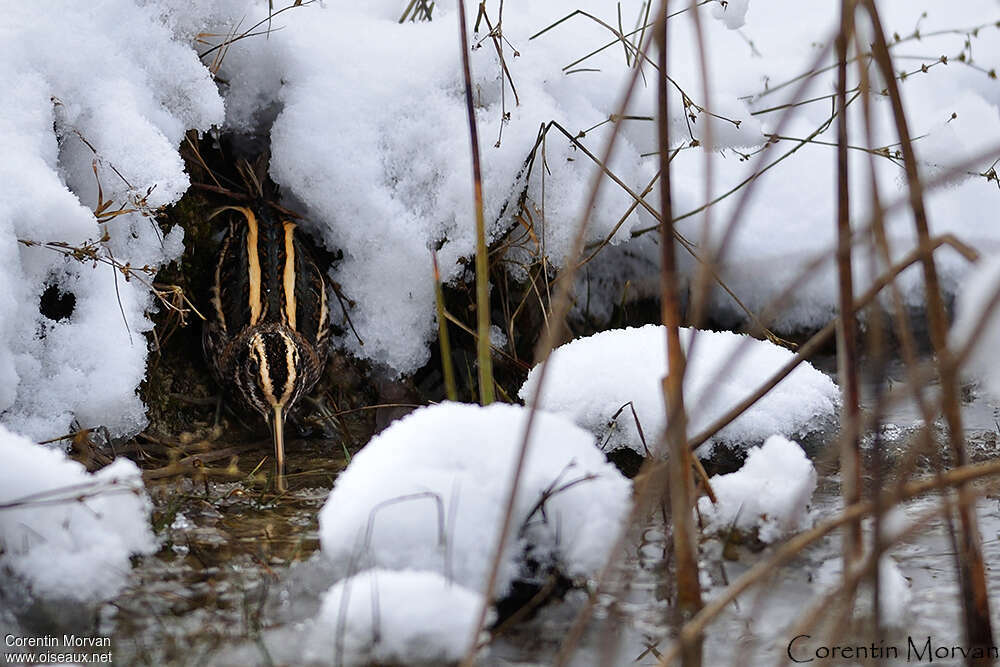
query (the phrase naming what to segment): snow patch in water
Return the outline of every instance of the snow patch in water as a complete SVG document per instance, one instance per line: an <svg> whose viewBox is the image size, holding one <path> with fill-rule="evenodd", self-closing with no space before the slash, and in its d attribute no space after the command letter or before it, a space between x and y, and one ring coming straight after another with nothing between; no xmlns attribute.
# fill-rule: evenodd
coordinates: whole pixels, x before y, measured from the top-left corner
<svg viewBox="0 0 1000 667"><path fill-rule="evenodd" d="M654 453L667 421L662 396L662 379L667 372L665 328L656 324L637 328L605 331L561 346L550 354L548 374L541 405L545 409L565 415L597 435L608 451L625 446L645 455L647 448ZM752 393L795 355L791 352L772 343L733 333L683 329L680 336L688 356L685 378L685 396L689 435L697 434ZM830 378L804 361L770 392L712 438L710 442L738 446L758 443L776 432L790 437L804 435L823 427L835 414L839 401L838 389ZM541 367L532 369L518 395L529 404L534 397ZM743 345L743 350L736 358L730 358ZM635 409L638 425L628 405Z"/></svg>
<svg viewBox="0 0 1000 667"><path fill-rule="evenodd" d="M154 552L158 546L149 524L151 504L145 493L139 469L129 460L121 458L96 473L88 474L82 465L68 459L61 451L38 445L0 425L0 457L4 462L4 481L0 488L0 505L12 504L0 510L0 567L26 583L34 596L80 600L102 600L114 597L125 584L130 568L129 556Z"/></svg>
<svg viewBox="0 0 1000 667"><path fill-rule="evenodd" d="M416 410L373 438L340 475L319 516L322 551L327 558L350 565L355 572L372 568L428 570L477 592L484 586L492 559L515 464L529 411L521 406L496 404L486 407L448 402ZM631 508L631 485L594 445L593 436L561 417L539 411L535 420L513 513L513 532L507 543L495 593L505 595L514 579L543 575L552 567L571 578L592 577L603 564L621 524Z"/></svg>
<svg viewBox="0 0 1000 667"><path fill-rule="evenodd" d="M474 632L484 601L482 596L433 572L371 569L336 583L324 594L321 609L315 621L306 653L307 660L331 664L358 665L383 664L432 665L457 663L464 655Z"/></svg>
<svg viewBox="0 0 1000 667"><path fill-rule="evenodd" d="M756 531L760 541L772 543L792 533L810 528L812 521L809 512L809 504L817 483L817 475L813 465L798 444L778 435L768 437L762 446L751 448L745 463L740 470L729 474L712 476L710 482L718 502L713 504L708 497L699 497L698 510L705 523L704 532L726 535L732 528L743 532Z"/></svg>

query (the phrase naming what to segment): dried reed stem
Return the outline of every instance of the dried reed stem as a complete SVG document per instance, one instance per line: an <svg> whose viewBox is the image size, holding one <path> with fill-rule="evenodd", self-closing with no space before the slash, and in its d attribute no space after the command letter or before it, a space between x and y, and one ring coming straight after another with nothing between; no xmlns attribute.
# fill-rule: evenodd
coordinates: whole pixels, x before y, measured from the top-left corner
<svg viewBox="0 0 1000 667"><path fill-rule="evenodd" d="M986 578L979 531L970 490L961 484L958 488L958 514L961 527L957 558L968 646L988 649L993 643ZM947 345L947 317L942 297L935 263L932 254L922 260L927 303L926 307L931 339L937 359L942 391L942 411L948 426L949 440L955 464L961 466L967 463L959 399L959 386L956 368ZM921 180L898 84L895 77L883 27L874 0L864 0L863 4L871 21L875 40L873 56L885 80L901 145L911 207L920 244L926 243L930 237ZM989 657L981 661L970 658L970 664L993 664Z"/></svg>
<svg viewBox="0 0 1000 667"><path fill-rule="evenodd" d="M677 269L674 247L675 241L671 201L669 107L667 74L668 49L667 0L663 4L656 28L658 47L658 136L659 140L661 212L661 313L666 332L668 371L663 380L664 405L667 418L666 437L669 455L667 475L671 512L677 594L674 612L678 628L703 608L697 558L697 536L693 519L694 482L692 476L692 452L687 443L683 385L686 361L680 338L680 310ZM686 638L681 647L682 662L685 667L699 667L702 663L702 635Z"/></svg>
<svg viewBox="0 0 1000 667"><path fill-rule="evenodd" d="M530 399L528 416L525 422L522 439L515 463L504 513L503 524L500 529L488 580L483 592L485 602L481 610L475 633L468 650L461 663L462 667L472 667L478 647L477 642L478 633L483 624L495 585L513 517L513 512L531 434L548 374L548 357L558 342L564 322L572 304L571 295L579 262L570 260L559 275L550 317L535 350L535 359L538 364L538 377L535 387L535 395ZM595 169L590 184L588 197L576 229L571 250L567 256L574 260L582 254L589 224L603 181L604 172L616 145L621 126L621 122L615 123L606 144L602 158L595 161L601 169ZM641 68L635 67L619 104L616 117L623 117L640 76ZM648 46L648 42L640 46L640 52L644 53Z"/></svg>
<svg viewBox="0 0 1000 667"><path fill-rule="evenodd" d="M856 436L847 438L847 433L854 432L852 424L859 418L860 400L855 312L852 308L853 296L852 251L848 170L847 93L847 54L854 28L854 0L842 0L840 29L836 39L837 74L836 115L837 148L836 153L837 193L837 259L839 298L839 316L837 320L837 362L843 402L841 421L844 426L841 437L841 490L845 505L851 505L859 501L861 496L861 483L860 439ZM862 554L862 537L860 520L849 524L844 541L844 572L849 571L852 562Z"/></svg>
<svg viewBox="0 0 1000 667"><path fill-rule="evenodd" d="M476 290L477 334L477 358L480 404L489 405L495 400L490 341L489 271L483 203L483 199L478 132L473 101L468 41L464 0L458 0L458 8L466 104L471 144L476 225Z"/></svg>

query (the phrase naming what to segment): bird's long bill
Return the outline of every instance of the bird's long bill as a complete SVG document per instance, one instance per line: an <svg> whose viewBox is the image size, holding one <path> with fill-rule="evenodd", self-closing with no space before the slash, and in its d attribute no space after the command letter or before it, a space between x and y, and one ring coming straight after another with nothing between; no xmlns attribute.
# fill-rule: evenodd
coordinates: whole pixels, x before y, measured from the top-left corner
<svg viewBox="0 0 1000 667"><path fill-rule="evenodd" d="M284 468L284 418L282 405L276 405L271 419L272 433L275 450L276 462L276 486L279 491L285 491Z"/></svg>

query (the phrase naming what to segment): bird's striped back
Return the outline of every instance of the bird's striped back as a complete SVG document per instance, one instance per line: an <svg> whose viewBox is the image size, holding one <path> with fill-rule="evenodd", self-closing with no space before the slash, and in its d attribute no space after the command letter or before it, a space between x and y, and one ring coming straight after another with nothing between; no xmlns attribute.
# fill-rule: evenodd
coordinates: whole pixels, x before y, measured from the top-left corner
<svg viewBox="0 0 1000 667"><path fill-rule="evenodd" d="M300 334L310 346L324 346L330 332L325 282L310 253L297 236L295 222L275 219L265 207L233 207L225 208L233 215L217 262L211 300L223 337L235 337L249 328L271 323L279 323Z"/></svg>
<svg viewBox="0 0 1000 667"><path fill-rule="evenodd" d="M226 390L263 416L271 428L275 451L277 489L283 490L284 452L284 420L298 400L315 385L320 376L328 354L329 321L325 282L308 249L297 236L295 223L275 217L264 203L253 206L228 206L220 210L230 216L229 226L218 257L213 278L211 314L203 331L203 343L206 356L216 377Z"/></svg>

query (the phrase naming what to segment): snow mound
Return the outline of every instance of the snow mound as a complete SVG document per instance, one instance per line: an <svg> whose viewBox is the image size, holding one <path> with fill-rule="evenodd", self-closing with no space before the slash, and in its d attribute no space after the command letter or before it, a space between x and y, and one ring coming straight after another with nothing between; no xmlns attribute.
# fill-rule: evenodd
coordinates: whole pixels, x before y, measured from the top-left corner
<svg viewBox="0 0 1000 667"><path fill-rule="evenodd" d="M145 372L150 289L138 279L127 280L106 263L74 261L48 247L24 247L17 240L66 243L76 246L101 240L99 257L135 267L156 267L181 255L183 231L177 227L164 236L153 219L142 214L177 200L190 184L177 148L188 128L206 129L223 119L223 102L209 73L189 46L176 40L158 19L155 8L126 0L56 6L26 2L8 7L0 33L5 52L0 67L6 102L0 109L0 145L6 158L0 162L0 182L4 183L0 206L0 413L6 425L37 440L65 435L74 418L84 427L106 426L113 435L130 435L145 426L144 407L135 392ZM48 288L76 299L69 315L46 315L39 301ZM93 213L99 195L95 165L105 201L113 203L104 213L123 207L132 212L99 222Z"/></svg>
<svg viewBox="0 0 1000 667"><path fill-rule="evenodd" d="M115 596L125 583L130 570L130 555L152 553L158 547L149 525L150 503L144 492L140 473L133 462L121 458L94 474L88 474L81 464L67 459L62 452L35 444L0 425L0 458L5 462L0 481L0 569L25 582L35 596L81 600L103 600Z"/></svg>
<svg viewBox="0 0 1000 667"><path fill-rule="evenodd" d="M227 124L238 129L259 128L261 112L277 101L277 116L270 131L273 177L310 215L304 226L332 248L344 248L344 258L331 271L355 304L351 317L365 345L347 335L339 342L351 352L405 373L421 367L429 357L427 344L434 336L434 296L430 249L436 248L445 281L461 279L475 246L470 151L455 3L437 3L432 21L397 23L405 4L365 3L335 7L306 6L274 19L283 29L262 40L235 43L226 56L221 74L228 82ZM618 8L600 0L561 0L522 4L502 14L504 64L510 76L502 74L500 59L483 20L474 36L477 12L467 14L473 48L470 57L482 157L484 204L489 237L494 241L519 224L513 218L523 188L536 242L531 251L546 254L557 267L565 262L596 165L555 128L546 134L544 190L542 168L521 173L543 126L555 120L592 152L598 155L610 131L609 117L617 111L621 91L632 71L621 49L603 49L589 56L578 73L567 73L564 66L615 39L612 32L581 13L534 38L536 34L579 9L611 25L618 22ZM717 96L717 109L740 125L702 115L692 124L676 90L672 123L676 136L702 139L705 126L711 123L717 147L760 145L760 127L728 82ZM655 124L645 120L627 121L609 166L634 192L641 192L656 174L655 141ZM613 245L626 242L632 229L655 222L642 208L626 215L633 200L623 189L609 185L596 203L587 237L590 242L610 237ZM655 86L640 86L628 114L641 120L655 113ZM675 58L673 73L694 90L697 65L691 58ZM649 8L640 1L627 1L620 10L630 24L642 20ZM730 32L700 7L710 37ZM686 49L692 38L682 12L675 33ZM500 21L499 5L487 5L491 22ZM260 4L246 22L266 16ZM740 13L738 0L726 12L726 18ZM739 35L719 48L743 43ZM367 57L355 57L362 43Z"/></svg>
<svg viewBox="0 0 1000 667"><path fill-rule="evenodd" d="M54 9L45 3L16 3L4 17L0 40L6 47L0 71L8 103L0 111L0 183L0 413L5 424L38 440L63 435L73 420L123 436L143 428L145 411L135 391L145 371L150 293L139 280L116 280L109 265L69 262L52 249L20 246L17 239L81 244L108 236L101 257L153 269L181 255L182 230L162 234L138 211L99 224L92 213L97 201L94 159L106 201L148 210L177 200L189 185L177 148L188 128L203 130L223 121L237 140L270 140L271 173L294 208L308 215L301 227L344 256L331 270L354 304L351 315L365 345L345 334L341 347L402 374L425 364L435 332L431 248L437 249L445 281L462 280L474 246L471 171L454 3L436 6L433 20L397 23L405 3L310 4L268 18L269 3L250 0L109 0ZM650 3L642 1L556 0L521 4L500 16L500 5L488 3L487 12L503 34L495 45L483 20L470 55L483 161L483 191L491 241L522 225L531 225L526 251L507 258L512 267L533 252L563 266L596 165L549 121L555 121L592 153L600 153L636 56L607 26L619 25L637 42ZM756 162L742 157L772 132L794 86L783 85L804 73L837 20L837 6L777 0L748 13L748 0L702 4L710 100L704 98L690 10L672 17L670 62L674 81L671 125L678 148L672 181L680 230L700 248L710 248L740 196L726 196L711 207L710 239L699 234L706 220L694 212L750 177ZM808 281L796 278L805 264L834 248L833 152L828 128L804 146L797 141L828 125L832 70L815 77L787 127L771 158L797 151L753 180L755 190L717 270L746 305L756 312L794 280L800 285L777 320L778 328L821 327L837 309L836 273L830 260ZM1000 90L989 74L1000 62L999 12L993 0L967 0L921 16L925 6L905 0L880 3L887 31L901 35L894 45L903 96L922 170L928 178L1000 139ZM655 280L657 244L630 236L656 223L619 185L607 183L594 208L587 242L608 239L617 252L601 251L580 278L608 283L586 301L599 316L642 291L621 287ZM990 224L1000 193L987 178L965 174L927 196L933 234L951 233L982 249L1000 249L1000 232ZM637 89L608 168L633 192L643 192L656 174L656 87L645 81ZM868 153L852 150L853 220L865 220ZM48 287L74 295L76 309L65 319L48 319L38 304ZM904 191L897 157L878 158L877 177L886 200ZM893 214L888 221L894 256L915 247L909 215ZM888 104L875 104L873 147L896 145ZM939 266L945 290L954 292L967 269L963 259L945 250ZM255 35L222 50L204 45L261 22ZM922 305L919 270L901 278L908 305ZM729 295L713 292L714 316L744 317ZM849 112L851 145L864 144L859 102ZM543 126L545 161L521 173ZM530 221L512 219L522 191ZM705 157L715 175L713 191L706 193ZM685 255L680 271L690 277L696 264ZM217 81L208 69L224 51ZM965 171L988 174L989 160ZM914 56L917 24L923 57ZM644 199L658 207L657 187ZM858 275L858 292L871 276ZM470 10L469 28L480 18Z"/></svg>
<svg viewBox="0 0 1000 667"><path fill-rule="evenodd" d="M665 329L657 324L640 327L606 331L568 343L554 350L548 361L550 365L541 404L544 409L566 415L576 423L596 433L607 450L628 447L643 455L655 448L666 421L660 384L667 370ZM772 343L733 333L698 330L693 354L689 356L685 379L685 394L689 435L696 434L748 396L793 356L791 352ZM830 378L807 363L802 363L769 393L720 432L710 442L737 446L758 443L776 432L791 437L805 435L822 427L835 413L839 399L837 387ZM533 401L540 369L532 369L518 395L527 402ZM681 342L688 351L694 329L681 329ZM747 346L734 363L729 360L734 350L745 342ZM643 433L642 438L628 404L633 406Z"/></svg>
<svg viewBox="0 0 1000 667"><path fill-rule="evenodd" d="M811 525L808 506L817 483L816 470L799 445L779 435L768 437L761 447L755 447L750 450L745 464L736 472L712 477L710 482L719 502L713 503L706 496L698 500L698 509L705 522L705 531L709 533L726 533L731 529L747 532L755 531L760 540L766 543L772 543L791 533L806 529Z"/></svg>
<svg viewBox="0 0 1000 667"><path fill-rule="evenodd" d="M490 567L528 410L520 406L497 404L487 407L454 403L445 403L416 410L372 439L339 477L319 516L322 551L327 558L351 565L355 572L369 568L416 569L437 572L467 588L481 590ZM514 533L505 551L496 593L506 594L512 579L534 575L533 569L553 566L571 578L591 576L603 565L615 534L631 506L631 486L594 445L593 436L558 416L539 412L536 416L513 516Z"/></svg>
<svg viewBox="0 0 1000 667"><path fill-rule="evenodd" d="M902 573L897 563L888 556L883 556L879 562L880 621L889 628L905 628L907 610L912 598L912 593L909 582ZM815 580L821 590L829 592L841 584L843 571L843 559L835 558L824 562L816 573ZM869 578L865 578L860 584L856 601L856 613L865 616L873 616L872 589Z"/></svg>
<svg viewBox="0 0 1000 667"><path fill-rule="evenodd" d="M957 295L955 321L950 334L950 341L953 351L957 354L967 346L974 334L982 328L964 366L964 372L970 377L983 380L987 389L996 396L1000 396L1000 369L996 362L996 351L1000 345L1000 303L995 304L987 316L987 311L1000 291L1000 255L994 255L982 259Z"/></svg>
<svg viewBox="0 0 1000 667"><path fill-rule="evenodd" d="M425 571L398 571L372 569L336 583L324 595L306 653L307 660L330 664L359 665L382 664L437 665L456 663L463 657L474 631L484 600L481 595L447 580L439 574Z"/></svg>

